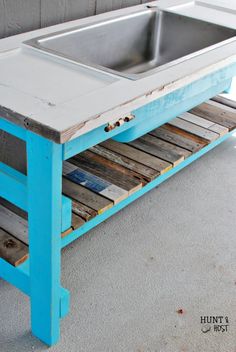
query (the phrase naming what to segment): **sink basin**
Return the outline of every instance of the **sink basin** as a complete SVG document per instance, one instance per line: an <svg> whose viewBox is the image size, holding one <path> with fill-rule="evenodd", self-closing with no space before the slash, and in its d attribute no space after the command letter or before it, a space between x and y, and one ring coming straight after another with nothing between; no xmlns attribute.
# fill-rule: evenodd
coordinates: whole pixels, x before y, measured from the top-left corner
<svg viewBox="0 0 236 352"><path fill-rule="evenodd" d="M192 57L213 49L225 43L225 41L235 40L236 31L232 29L174 13L159 10L157 7L144 7L143 9L137 10L130 14L112 18L105 21L98 21L90 25L82 26L40 37L25 42L25 44L64 59L72 61L78 64L87 66L132 79L137 79L145 77L152 74L157 71L179 63Z"/></svg>

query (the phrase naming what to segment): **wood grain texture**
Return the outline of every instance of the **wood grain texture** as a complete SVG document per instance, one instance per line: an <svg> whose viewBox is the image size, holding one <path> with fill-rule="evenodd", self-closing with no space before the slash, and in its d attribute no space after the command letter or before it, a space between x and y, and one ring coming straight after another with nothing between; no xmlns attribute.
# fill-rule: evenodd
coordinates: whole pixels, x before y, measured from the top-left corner
<svg viewBox="0 0 236 352"><path fill-rule="evenodd" d="M138 139L128 144L136 148L159 158L170 163L174 166L178 165L178 164L184 160L184 157L181 155L176 153L176 152L159 147L157 147L152 143L144 139Z"/></svg>
<svg viewBox="0 0 236 352"><path fill-rule="evenodd" d="M11 204L11 205L6 204L2 205L3 203L1 198L0 211L0 223L2 228L9 233L18 240L26 245L30 244L29 243L28 234L28 228L27 213L24 212L20 209ZM61 234L61 237L65 237L67 235L72 232L72 227L67 230Z"/></svg>
<svg viewBox="0 0 236 352"><path fill-rule="evenodd" d="M169 142L167 142L163 140L149 134L142 136L141 139L141 140L145 141L154 145L155 147L163 149L167 151L170 151L182 156L185 158L186 158L192 154L189 150L187 150Z"/></svg>
<svg viewBox="0 0 236 352"><path fill-rule="evenodd" d="M218 95L211 99L213 100L208 101L208 103L219 107L221 108L225 108L232 111L232 109L234 113L236 109L236 103L235 99L231 99L224 96Z"/></svg>
<svg viewBox="0 0 236 352"><path fill-rule="evenodd" d="M80 227L85 224L85 220L76 214L74 213L72 213L72 226L73 230L75 230L79 228ZM63 238L64 237L68 235L68 233L66 232L64 233L63 233L61 237Z"/></svg>
<svg viewBox="0 0 236 352"><path fill-rule="evenodd" d="M192 152L196 152L202 148L202 144L198 143L191 139L183 136L166 128L166 124L150 132L150 134L163 140L171 143L175 145L183 148Z"/></svg>
<svg viewBox="0 0 236 352"><path fill-rule="evenodd" d="M85 157L89 152L89 157L91 157L93 161L95 161L105 167L108 167L121 173L127 176L127 179L136 180L140 183L138 184L144 185L147 183L146 182L142 175L136 172L135 168L133 170L128 167L128 168L116 161L116 159L112 160L98 153L94 152L91 150L86 152Z"/></svg>
<svg viewBox="0 0 236 352"><path fill-rule="evenodd" d="M219 124L225 127L229 128L229 130L236 128L236 112L232 112L224 109L225 108L220 108L211 104L205 103L204 103L191 110L192 113L204 118L205 118L217 124Z"/></svg>
<svg viewBox="0 0 236 352"><path fill-rule="evenodd" d="M4 229L0 228L0 258L2 258L14 266L17 266L24 262L28 257L28 246L27 246L23 243L4 230Z"/></svg>
<svg viewBox="0 0 236 352"><path fill-rule="evenodd" d="M20 214L20 215L0 204L0 226L9 233L25 244L28 244L28 226L27 219L26 221L25 217L20 216L24 214Z"/></svg>
<svg viewBox="0 0 236 352"><path fill-rule="evenodd" d="M98 214L96 211L81 203L73 200L72 202L72 206L73 212L74 214L78 215L86 221L88 221L93 218Z"/></svg>
<svg viewBox="0 0 236 352"><path fill-rule="evenodd" d="M172 168L172 165L169 163L156 157L132 147L126 144L119 143L115 141L111 140L109 140L102 143L100 144L104 147L123 156L124 156L140 163L151 168L152 168L162 174L166 172Z"/></svg>
<svg viewBox="0 0 236 352"><path fill-rule="evenodd" d="M171 125L167 123L163 127L167 130L176 134L184 137L193 141L198 144L202 146L202 147L208 144L208 141L195 135L188 132L177 127Z"/></svg>
<svg viewBox="0 0 236 352"><path fill-rule="evenodd" d="M104 157L105 158L125 167L126 168L135 172L135 174L139 174L141 179L142 178L149 182L150 181L157 177L160 173L154 169L153 169L142 164L131 159L121 155L113 151L103 147L100 145L98 145L90 149L94 152Z"/></svg>
<svg viewBox="0 0 236 352"><path fill-rule="evenodd" d="M81 167L75 161L74 164L71 162L64 162L63 169L63 175L68 179L73 182L86 188L95 193L105 197L111 200L115 204L128 197L128 191L112 183L108 180L95 173L93 169L89 168Z"/></svg>
<svg viewBox="0 0 236 352"><path fill-rule="evenodd" d="M71 181L64 178L63 179L63 193L67 196L89 207L94 210L99 214L101 214L113 206L113 202L108 199L97 194L87 189L86 188L74 183Z"/></svg>
<svg viewBox="0 0 236 352"><path fill-rule="evenodd" d="M136 191L142 187L142 183L139 181L133 178L123 174L122 172L118 171L111 166L111 164L103 162L103 165L100 161L98 162L94 157L93 153L87 151L77 155L73 158L68 160L77 166L90 173L97 176L126 191L130 194ZM106 161L106 159L103 160Z"/></svg>
<svg viewBox="0 0 236 352"><path fill-rule="evenodd" d="M171 125L177 127L188 132L206 140L209 143L219 138L219 135L218 134L203 128L192 123L179 118L176 118L168 122Z"/></svg>
<svg viewBox="0 0 236 352"><path fill-rule="evenodd" d="M228 128L218 124L215 124L215 123L211 121L193 114L187 112L183 114L182 114L179 116L180 118L193 123L199 126L204 128L209 129L209 130L219 134L221 136L222 136L230 131L229 130Z"/></svg>

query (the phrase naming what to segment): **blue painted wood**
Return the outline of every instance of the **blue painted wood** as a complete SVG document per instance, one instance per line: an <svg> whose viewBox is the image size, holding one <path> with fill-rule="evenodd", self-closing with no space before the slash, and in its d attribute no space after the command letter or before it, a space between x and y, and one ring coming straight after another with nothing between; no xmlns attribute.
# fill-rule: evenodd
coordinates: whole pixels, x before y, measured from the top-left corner
<svg viewBox="0 0 236 352"><path fill-rule="evenodd" d="M65 143L63 150L63 159L66 160L83 151L110 138L114 139L121 142L128 142L135 139L144 134L156 128L162 124L200 104L218 94L228 88L233 76L236 75L236 63L235 63L202 78L182 88L176 90L132 112L136 118L109 132L104 131L105 125L91 131L69 142Z"/></svg>
<svg viewBox="0 0 236 352"><path fill-rule="evenodd" d="M0 130L2 130L19 138L25 141L26 139L26 129L25 129L10 122L2 118L0 118Z"/></svg>
<svg viewBox="0 0 236 352"><path fill-rule="evenodd" d="M107 189L111 184L104 180L77 167L75 167L75 170L66 174L65 173L66 179L67 178L77 184L82 185L96 193L99 193Z"/></svg>
<svg viewBox="0 0 236 352"><path fill-rule="evenodd" d="M113 137L118 134L136 125L139 122L135 119L132 120L108 132L105 132L105 128L107 124L101 126L73 140L68 142L63 145L63 160L66 160L81 152L86 150L93 146Z"/></svg>
<svg viewBox="0 0 236 352"><path fill-rule="evenodd" d="M63 167L63 174L66 178L79 185L81 185L90 190L111 200L116 203L128 196L128 191L121 188L109 182L104 179L84 170L77 166L69 162L65 161Z"/></svg>
<svg viewBox="0 0 236 352"><path fill-rule="evenodd" d="M61 287L60 293L61 291L60 298L60 318L64 318L69 312L70 302L70 292L66 289Z"/></svg>
<svg viewBox="0 0 236 352"><path fill-rule="evenodd" d="M3 279L16 287L24 293L29 296L30 294L30 282L29 273L26 271L21 269L21 267L15 267L10 264L1 258L0 259L0 277Z"/></svg>
<svg viewBox="0 0 236 352"><path fill-rule="evenodd" d="M28 208L30 271L31 314L31 321L33 334L48 345L52 345L58 342L60 334L60 318L61 312L60 291L61 287L60 283L61 247L61 205L62 183L61 179L62 171L62 146L47 140L33 133L29 132L27 138L28 181Z"/></svg>
<svg viewBox="0 0 236 352"><path fill-rule="evenodd" d="M29 259L22 264L17 267L13 266L4 260L0 258L0 277L17 288L22 292L28 296L30 296L30 286L29 265ZM70 300L70 292L61 286L60 291L60 318L64 318L69 312Z"/></svg>
<svg viewBox="0 0 236 352"><path fill-rule="evenodd" d="M141 123L126 131L116 136L114 139L120 142L129 142L149 132L183 113L204 102L228 88L232 80L232 72L236 72L236 63L215 73L207 76L174 92L164 96L164 97L146 105L132 112L136 117L137 120L143 118Z"/></svg>
<svg viewBox="0 0 236 352"><path fill-rule="evenodd" d="M4 198L13 203L20 208L26 211L27 209L27 180L26 176L12 168L1 162L0 163L0 196Z"/></svg>
<svg viewBox="0 0 236 352"><path fill-rule="evenodd" d="M224 141L232 135L236 131L232 131L208 145L196 153L192 155L176 166L169 171L158 177L130 196L111 208L87 222L85 224L62 239L62 243L61 244L63 248L102 222L116 213L123 208L128 205L141 196L157 186L179 171L215 147Z"/></svg>

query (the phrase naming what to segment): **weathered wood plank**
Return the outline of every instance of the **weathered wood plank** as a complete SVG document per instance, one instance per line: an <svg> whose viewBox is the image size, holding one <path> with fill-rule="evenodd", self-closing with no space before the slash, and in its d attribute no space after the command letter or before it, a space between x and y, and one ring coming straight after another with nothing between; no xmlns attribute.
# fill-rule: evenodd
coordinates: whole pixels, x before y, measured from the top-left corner
<svg viewBox="0 0 236 352"><path fill-rule="evenodd" d="M94 152L90 148L90 151L86 151L86 152L81 154L85 157L87 157L86 156L95 162L96 162L104 166L112 169L122 173L122 174L127 175L127 179L129 180L129 179L133 180L134 179L138 181L141 185L145 185L147 183L144 178L141 174L137 173L135 169L132 170L132 169L125 167L115 160L111 160L108 158L98 153L96 153L96 147L94 147Z"/></svg>
<svg viewBox="0 0 236 352"><path fill-rule="evenodd" d="M163 140L171 143L177 146L181 147L194 153L198 151L202 148L202 144L198 143L191 139L183 136L166 128L166 124L150 132L150 134Z"/></svg>
<svg viewBox="0 0 236 352"><path fill-rule="evenodd" d="M4 230L4 229L0 228L0 258L1 258L5 260L14 266L17 266L24 262L28 257L28 246L27 246L23 243Z"/></svg>
<svg viewBox="0 0 236 352"><path fill-rule="evenodd" d="M128 192L128 195L138 190L142 187L142 183L139 181L120 172L115 170L109 165L102 164L94 160L93 156L91 152L88 151L77 155L69 161L71 162L85 171L89 172L114 185Z"/></svg>
<svg viewBox="0 0 236 352"><path fill-rule="evenodd" d="M160 173L157 171L140 163L119 154L101 146L102 145L98 145L90 149L94 152L104 157L105 158L125 167L126 168L140 175L140 178L142 178L149 182L157 177Z"/></svg>
<svg viewBox="0 0 236 352"><path fill-rule="evenodd" d="M26 244L28 244L28 224L26 219L17 214L0 204L0 226L6 231L11 234L22 242Z"/></svg>
<svg viewBox="0 0 236 352"><path fill-rule="evenodd" d="M81 217L76 214L72 213L72 226L73 230L75 230L79 228L80 227L85 224L85 220L81 218ZM62 233L62 238L66 236L67 235L69 234L65 233L63 235Z"/></svg>
<svg viewBox="0 0 236 352"><path fill-rule="evenodd" d="M78 215L86 221L88 221L93 218L98 214L96 211L81 203L77 201L72 201L72 205L73 213L77 215Z"/></svg>
<svg viewBox="0 0 236 352"><path fill-rule="evenodd" d="M193 141L196 143L197 143L203 147L209 143L208 141L193 134L189 133L184 130L181 129L177 127L175 127L167 123L167 124L161 126L167 130L184 137Z"/></svg>
<svg viewBox="0 0 236 352"><path fill-rule="evenodd" d="M172 166L175 166L184 160L184 157L174 152L158 147L144 139L139 138L141 139L134 140L133 142L129 143L128 144L138 149L157 157L162 159L174 165Z"/></svg>
<svg viewBox="0 0 236 352"><path fill-rule="evenodd" d="M105 179L98 176L91 169L87 169L79 167L76 160L74 160L74 165L70 162L64 162L63 169L63 176L67 178L76 184L81 185L90 190L111 200L116 204L127 197L128 197L128 192L124 189L123 189L116 185L111 183Z"/></svg>
<svg viewBox="0 0 236 352"><path fill-rule="evenodd" d="M204 139L210 143L219 138L219 135L216 133L209 130L203 128L192 123L179 118L176 118L168 122L170 125L174 126L193 134Z"/></svg>
<svg viewBox="0 0 236 352"><path fill-rule="evenodd" d="M64 194L72 199L76 200L94 210L99 214L101 214L113 206L113 202L108 199L97 194L84 187L77 184L65 178L63 178L63 192Z"/></svg>
<svg viewBox="0 0 236 352"><path fill-rule="evenodd" d="M153 156L149 154L132 147L126 144L119 143L115 141L111 140L109 140L99 144L103 147L112 151L118 153L118 154L131 159L144 165L154 169L155 170L162 174L168 171L172 168L172 164L169 163L159 158Z"/></svg>
<svg viewBox="0 0 236 352"><path fill-rule="evenodd" d="M216 97L212 99L207 101L206 103L210 105L212 105L224 110L234 113L236 112L236 101L234 101L218 96L216 96Z"/></svg>
<svg viewBox="0 0 236 352"><path fill-rule="evenodd" d="M158 148L163 149L167 151L173 152L186 158L192 154L190 151L175 145L169 142L163 141L163 140L149 134L142 136L140 140L145 141L154 145Z"/></svg>
<svg viewBox="0 0 236 352"><path fill-rule="evenodd" d="M204 103L190 111L194 114L207 119L215 123L223 126L228 128L230 131L235 128L236 128L236 112L232 112L220 107L214 106L212 104Z"/></svg>
<svg viewBox="0 0 236 352"><path fill-rule="evenodd" d="M234 99L226 98L228 97L217 95L219 96L216 96L207 102L209 104L211 104L219 107L225 109L234 113L236 110L236 100Z"/></svg>
<svg viewBox="0 0 236 352"><path fill-rule="evenodd" d="M12 235L26 245L28 245L29 241L28 236L28 228L27 213L23 212L22 210L18 208L13 205L7 207L1 204L0 205L0 221L1 227ZM68 234L72 232L72 227L62 233L62 237L64 237Z"/></svg>
<svg viewBox="0 0 236 352"><path fill-rule="evenodd" d="M213 122L204 118L198 116L191 113L185 112L187 113L184 113L179 116L180 118L193 123L199 126L204 128L209 129L209 130L219 134L221 136L222 136L229 132L229 130L228 128L218 124L216 124Z"/></svg>

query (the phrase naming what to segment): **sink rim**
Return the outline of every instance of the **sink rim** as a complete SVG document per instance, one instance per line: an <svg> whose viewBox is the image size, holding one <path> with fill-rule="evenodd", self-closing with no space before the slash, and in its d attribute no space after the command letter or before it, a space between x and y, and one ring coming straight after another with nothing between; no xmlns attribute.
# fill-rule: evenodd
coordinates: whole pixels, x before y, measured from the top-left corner
<svg viewBox="0 0 236 352"><path fill-rule="evenodd" d="M105 66L94 63L86 62L80 59L76 59L70 55L61 53L60 51L41 46L41 42L68 35L75 32L85 31L85 30L98 27L111 22L127 19L141 15L151 11L158 11L161 13L170 13L173 15L195 19L194 17L184 15L165 9L161 8L156 5L145 5L140 10L140 8L130 13L123 15L115 15L108 19L94 21L90 24L75 26L71 28L40 36L31 39L23 42L22 45L57 59L72 63L80 67L107 74L116 78L118 77L136 81L150 76L191 59L224 46L228 44L236 42L236 29L230 27L219 25L215 23L204 20L196 19L205 23L211 23L224 28L235 30L235 36L191 53L170 61L162 65L153 68L144 72L138 73L128 73L109 68Z"/></svg>

